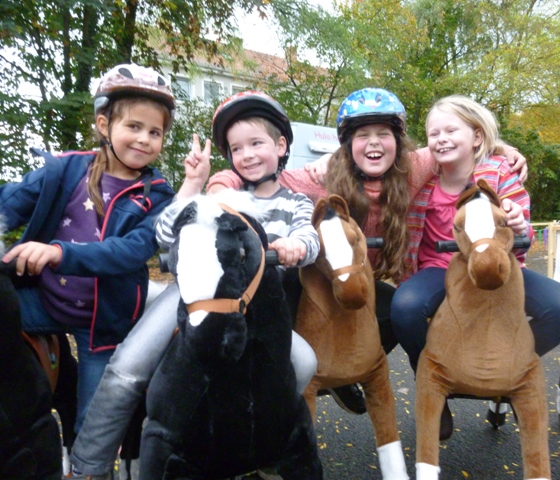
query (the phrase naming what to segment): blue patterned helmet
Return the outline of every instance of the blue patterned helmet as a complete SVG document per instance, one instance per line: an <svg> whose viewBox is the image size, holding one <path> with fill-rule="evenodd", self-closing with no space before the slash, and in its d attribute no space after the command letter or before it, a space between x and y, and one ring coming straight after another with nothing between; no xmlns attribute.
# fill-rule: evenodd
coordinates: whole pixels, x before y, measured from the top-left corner
<svg viewBox="0 0 560 480"><path fill-rule="evenodd" d="M385 123L397 127L403 134L406 130L406 113L404 107L396 95L386 90L378 88L366 88L352 93L342 102L339 110L337 120L337 132L340 143L346 142L353 131L361 125L375 123Z"/></svg>

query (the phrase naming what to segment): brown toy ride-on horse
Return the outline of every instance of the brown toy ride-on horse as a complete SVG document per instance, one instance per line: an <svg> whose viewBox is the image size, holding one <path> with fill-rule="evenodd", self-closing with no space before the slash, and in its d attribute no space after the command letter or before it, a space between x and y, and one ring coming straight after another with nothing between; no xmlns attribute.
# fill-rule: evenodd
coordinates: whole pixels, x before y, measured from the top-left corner
<svg viewBox="0 0 560 480"><path fill-rule="evenodd" d="M330 195L328 201L320 198L315 207L312 223L318 232L321 243L321 249L315 264L300 268L300 277L303 289L297 312L295 329L314 349L318 363L317 372L303 394L315 419L317 391L323 389L333 388L359 382L364 389L367 407L374 429L383 479L399 480L408 478L397 427L395 401L389 378L388 362L382 347L375 312L375 293L373 272L367 256L366 239L357 224L350 216L346 201L337 195Z"/></svg>
<svg viewBox="0 0 560 480"><path fill-rule="evenodd" d="M438 458L440 417L447 395L460 394L491 398L509 397L518 420L524 468L524 479L551 479L547 432L548 428L548 410L545 393L545 383L541 361L534 349L534 338L524 311L524 287L520 265L511 250L513 243L513 232L506 224L506 214L500 207L500 199L483 179L463 193L458 202L453 231L460 252L454 254L448 268L445 281L446 298L429 324L426 345L420 356L416 379L417 480L436 480L439 476Z"/></svg>

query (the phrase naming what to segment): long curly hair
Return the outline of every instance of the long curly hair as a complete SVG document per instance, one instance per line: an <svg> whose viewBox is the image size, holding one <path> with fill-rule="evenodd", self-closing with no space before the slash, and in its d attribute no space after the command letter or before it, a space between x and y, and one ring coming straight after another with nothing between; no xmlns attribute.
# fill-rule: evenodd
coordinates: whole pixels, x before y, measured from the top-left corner
<svg viewBox="0 0 560 480"><path fill-rule="evenodd" d="M407 224L407 215L410 203L410 197L408 189L408 176L415 146L411 139L397 129L392 127L393 134L396 140L397 146L396 158L394 163L382 177L382 190L377 201L370 199L364 191L363 182L367 178L357 167L351 154L351 144L353 133L347 143L340 146L329 161L326 183L328 194L335 193L343 197L347 202L351 216L363 228L373 202L378 201L381 212L376 234L384 237L384 244L376 258L376 265L373 265L376 279L389 279L397 283L402 279L406 271L405 258L408 247L409 239Z"/></svg>

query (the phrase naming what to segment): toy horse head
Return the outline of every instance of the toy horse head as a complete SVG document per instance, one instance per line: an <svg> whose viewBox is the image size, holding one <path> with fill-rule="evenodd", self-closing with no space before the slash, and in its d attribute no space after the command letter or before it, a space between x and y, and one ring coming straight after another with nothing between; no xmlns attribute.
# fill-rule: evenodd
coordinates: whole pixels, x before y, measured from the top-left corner
<svg viewBox="0 0 560 480"><path fill-rule="evenodd" d="M179 308L179 325L194 350L200 354L199 359L211 363L216 360L237 360L243 353L247 339L247 328L244 315L260 281L264 267L264 249L267 245L267 238L261 225L252 218L243 216L228 206L220 203L218 195L206 197L199 195L185 205L176 218L173 228L176 239L169 253L169 266L176 279L183 304ZM245 193L239 193L242 204ZM185 306L188 313L185 319Z"/></svg>
<svg viewBox="0 0 560 480"><path fill-rule="evenodd" d="M459 248L460 253L466 260L468 264L468 274L475 286L480 289L491 290L498 288L508 281L511 270L509 255L513 245L513 231L507 225L506 214L500 205L500 201L496 193L482 178L478 183L467 190L460 197L457 204L457 212L454 220L453 234Z"/></svg>
<svg viewBox="0 0 560 480"><path fill-rule="evenodd" d="M320 199L316 204L312 218L312 223L319 235L321 249L315 265L332 283L333 294L338 303L345 309L358 309L363 307L372 293L366 273L365 266L367 259L367 247L365 237L358 225L350 216L346 201L338 195L330 195L328 200Z"/></svg>

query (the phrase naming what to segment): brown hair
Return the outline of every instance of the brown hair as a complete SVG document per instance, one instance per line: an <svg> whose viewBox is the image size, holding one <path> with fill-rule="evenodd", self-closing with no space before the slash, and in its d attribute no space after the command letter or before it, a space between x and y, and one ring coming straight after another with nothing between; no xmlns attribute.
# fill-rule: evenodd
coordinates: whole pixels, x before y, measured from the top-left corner
<svg viewBox="0 0 560 480"><path fill-rule="evenodd" d="M246 122L253 126L262 126L265 130L268 135L272 138L276 145L282 136L280 129L276 127L273 123L266 119L258 116L253 117L248 117L237 120L228 125L227 129L225 133L227 139L227 133L231 128L234 125L241 122Z"/></svg>
<svg viewBox="0 0 560 480"><path fill-rule="evenodd" d="M166 106L159 102L146 97L134 97L132 98L123 98L110 103L99 111L97 115L105 115L108 119L108 128L110 134L112 122L124 117L126 109L129 109L139 104L148 104L163 114L164 120L163 130L166 131L168 126L172 119L171 112ZM89 175L89 179L87 185L88 194L95 205L98 215L104 216L104 205L100 191L100 181L102 173L107 169L110 147L106 144L102 144L101 148L91 165ZM96 136L99 141L103 140L102 134L96 130Z"/></svg>
<svg viewBox="0 0 560 480"><path fill-rule="evenodd" d="M376 234L382 235L384 239L384 246L380 249L374 269L376 279L386 278L398 282L403 278L406 269L405 258L408 247L409 239L407 224L407 215L410 202L408 187L408 174L410 170L411 157L415 149L413 142L396 128L391 127L397 146L395 162L383 176L382 181L383 187L378 200L381 212ZM366 194L363 187L364 175L357 167L351 154L351 145L352 135L350 140L338 148L329 161L326 185L328 193L335 193L341 196L347 201L352 218L362 227L367 219L372 201Z"/></svg>

